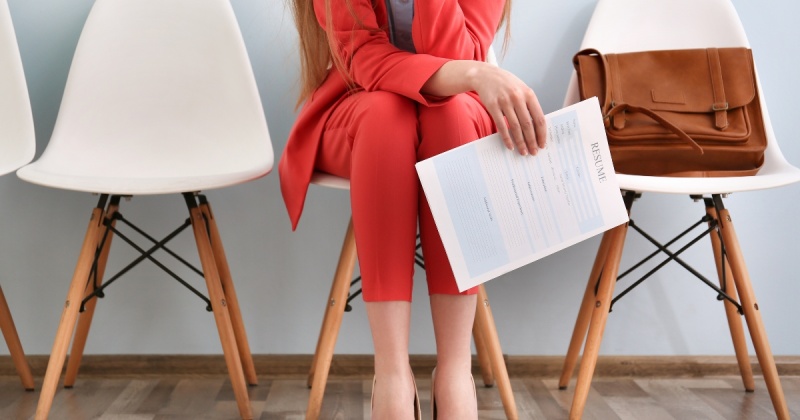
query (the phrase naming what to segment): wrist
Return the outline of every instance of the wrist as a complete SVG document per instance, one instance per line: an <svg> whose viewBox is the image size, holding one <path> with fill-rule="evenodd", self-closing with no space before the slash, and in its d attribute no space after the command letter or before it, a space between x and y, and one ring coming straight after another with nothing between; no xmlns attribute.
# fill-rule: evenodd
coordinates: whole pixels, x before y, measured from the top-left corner
<svg viewBox="0 0 800 420"><path fill-rule="evenodd" d="M486 63L481 62L472 60L465 60L464 80L466 84L467 91L475 91L481 78L481 74Z"/></svg>

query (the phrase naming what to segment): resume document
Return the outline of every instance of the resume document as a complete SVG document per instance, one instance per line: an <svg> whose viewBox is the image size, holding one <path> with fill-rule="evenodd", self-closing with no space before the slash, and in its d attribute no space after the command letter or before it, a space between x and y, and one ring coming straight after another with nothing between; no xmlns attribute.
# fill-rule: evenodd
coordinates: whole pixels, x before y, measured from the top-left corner
<svg viewBox="0 0 800 420"><path fill-rule="evenodd" d="M629 221L614 171L597 98L591 98L547 115L547 146L534 156L521 156L518 152L506 149L498 133L417 163L416 168L460 290L468 289Z"/></svg>

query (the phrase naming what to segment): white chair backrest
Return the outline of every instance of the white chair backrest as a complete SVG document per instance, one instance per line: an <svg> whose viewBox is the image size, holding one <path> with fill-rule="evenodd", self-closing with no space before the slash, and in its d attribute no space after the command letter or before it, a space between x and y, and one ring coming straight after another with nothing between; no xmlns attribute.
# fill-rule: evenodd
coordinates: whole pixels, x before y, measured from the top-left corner
<svg viewBox="0 0 800 420"><path fill-rule="evenodd" d="M0 175L6 174L29 162L35 154L35 140L34 127L28 93L17 42L8 6L6 0L0 0Z"/></svg>
<svg viewBox="0 0 800 420"><path fill-rule="evenodd" d="M494 48L491 44L487 52L486 62L493 65L498 66L498 62Z"/></svg>
<svg viewBox="0 0 800 420"><path fill-rule="evenodd" d="M45 152L37 164L51 172L78 177L116 177L122 179L214 176L221 174L251 172L260 176L270 171L273 164L273 153L265 118L251 66L235 16L228 0L97 0L85 24L73 60L54 132Z"/></svg>
<svg viewBox="0 0 800 420"><path fill-rule="evenodd" d="M747 37L737 13L730 0L598 0L580 48L594 48L603 53L619 53L635 51L719 47L750 47ZM779 149L770 121L763 93L759 85L760 97L765 124L768 146L765 155L765 163L758 175L767 174L786 168L788 164ZM574 73L565 100L565 104L575 103L580 98Z"/></svg>
<svg viewBox="0 0 800 420"><path fill-rule="evenodd" d="M668 49L688 49L692 48L749 46L746 35L736 12L729 0L671 0L667 1L637 0L599 0L583 40L582 48L592 47L604 53L616 53L645 50Z"/></svg>

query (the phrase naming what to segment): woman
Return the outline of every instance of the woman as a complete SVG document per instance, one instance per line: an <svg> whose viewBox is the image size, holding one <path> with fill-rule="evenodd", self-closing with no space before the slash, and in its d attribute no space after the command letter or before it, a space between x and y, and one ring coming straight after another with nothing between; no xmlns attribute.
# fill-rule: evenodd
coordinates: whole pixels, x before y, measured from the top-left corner
<svg viewBox="0 0 800 420"><path fill-rule="evenodd" d="M414 163L498 131L506 147L523 155L535 155L545 144L544 116L533 91L511 73L484 62L496 30L508 16L510 4L503 0L416 0L413 9L411 52L400 49L390 42L388 3L411 0L292 0L302 51L303 82L300 101L303 105L288 141L279 166L282 191L294 229L298 223L312 171L322 171L350 179L352 214L365 304L373 338L375 357L375 379L373 393L373 419L408 419L415 415L415 387L407 356L415 243L418 220L421 237L437 348L437 364L434 396L439 419L474 419L478 416L471 373L471 334L476 304L475 289L459 294L449 263L415 172ZM403 20L394 15L393 27Z"/></svg>

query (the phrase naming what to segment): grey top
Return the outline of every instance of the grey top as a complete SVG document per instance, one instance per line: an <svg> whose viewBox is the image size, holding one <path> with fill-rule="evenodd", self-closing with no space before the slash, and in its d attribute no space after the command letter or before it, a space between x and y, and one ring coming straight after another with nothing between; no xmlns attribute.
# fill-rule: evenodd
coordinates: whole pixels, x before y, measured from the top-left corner
<svg viewBox="0 0 800 420"><path fill-rule="evenodd" d="M389 25L390 40L398 48L414 53L416 52L414 46L412 36L412 23L414 12L414 0L385 0L387 9Z"/></svg>

